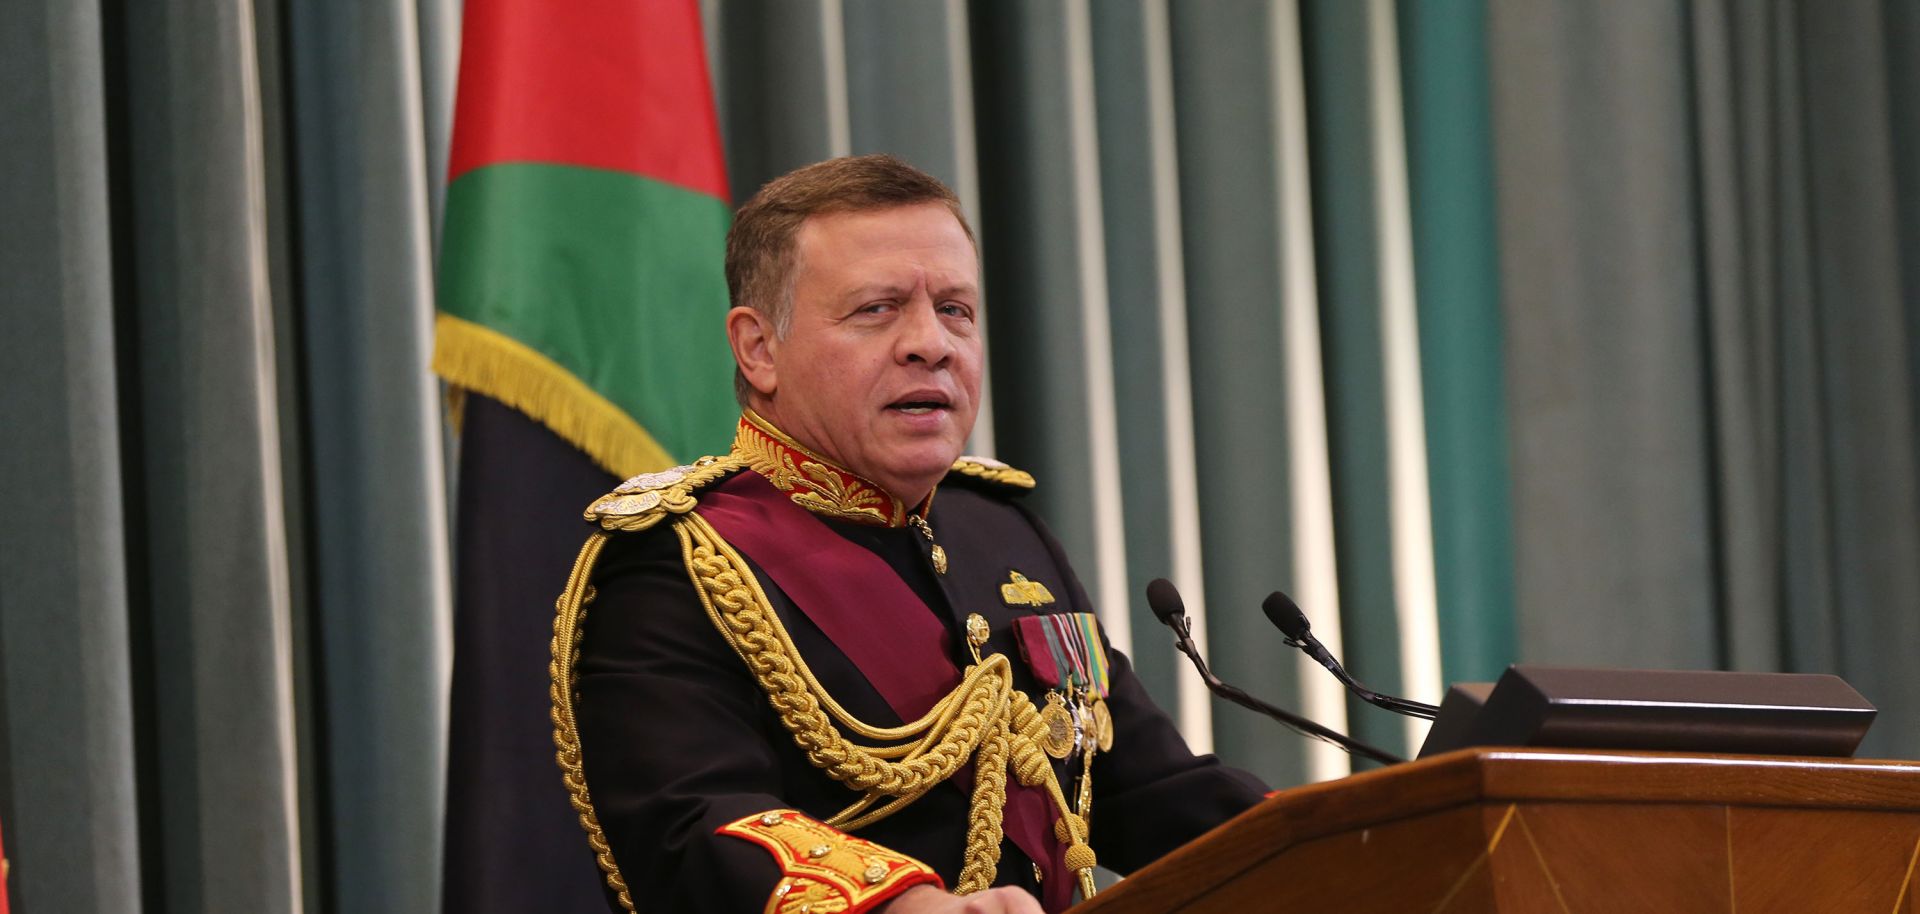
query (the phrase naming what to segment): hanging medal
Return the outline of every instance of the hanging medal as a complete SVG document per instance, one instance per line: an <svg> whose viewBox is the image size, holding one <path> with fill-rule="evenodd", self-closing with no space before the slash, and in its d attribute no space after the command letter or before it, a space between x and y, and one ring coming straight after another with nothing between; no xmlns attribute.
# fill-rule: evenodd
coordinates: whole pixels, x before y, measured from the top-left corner
<svg viewBox="0 0 1920 914"><path fill-rule="evenodd" d="M1048 728L1047 751L1052 757L1063 759L1074 752L1076 742L1081 752L1110 751L1114 741L1113 722L1104 701L1109 689L1109 675L1104 648L1095 618L1089 613L1059 613L1021 617L1014 620L1016 634L1022 653L1039 683L1050 690L1040 716ZM1069 738L1057 742L1053 734L1064 729Z"/></svg>
<svg viewBox="0 0 1920 914"><path fill-rule="evenodd" d="M1045 729L1043 736L1042 747L1051 758L1063 760L1070 756L1077 741L1074 716L1059 692L1049 691L1040 712L1040 719Z"/></svg>
<svg viewBox="0 0 1920 914"><path fill-rule="evenodd" d="M1109 709L1103 699L1097 697L1092 700L1091 711L1093 732L1099 750L1103 752L1111 751L1114 737L1113 723Z"/></svg>

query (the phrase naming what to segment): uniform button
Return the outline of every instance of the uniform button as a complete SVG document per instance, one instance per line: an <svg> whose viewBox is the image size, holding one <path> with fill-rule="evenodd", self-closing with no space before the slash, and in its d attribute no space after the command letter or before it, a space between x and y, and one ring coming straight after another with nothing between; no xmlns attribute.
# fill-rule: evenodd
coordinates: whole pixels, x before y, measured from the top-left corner
<svg viewBox="0 0 1920 914"><path fill-rule="evenodd" d="M976 648L984 647L991 637L991 627L987 620L979 613L971 613L966 619L966 633L968 642Z"/></svg>

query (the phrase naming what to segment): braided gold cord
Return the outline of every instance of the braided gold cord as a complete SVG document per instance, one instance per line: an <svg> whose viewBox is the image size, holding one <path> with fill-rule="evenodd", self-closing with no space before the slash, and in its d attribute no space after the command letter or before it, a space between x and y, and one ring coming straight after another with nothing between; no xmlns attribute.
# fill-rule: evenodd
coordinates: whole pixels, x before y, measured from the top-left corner
<svg viewBox="0 0 1920 914"><path fill-rule="evenodd" d="M1071 810L1041 742L1046 728L1028 696L1013 687L1010 663L1004 655L993 654L964 669L961 683L918 720L896 727L875 727L859 720L833 699L807 666L744 560L696 513L690 497L667 506L697 593L711 622L752 673L782 723L813 765L863 796L825 824L850 831L877 822L920 798L972 760L976 767L963 866L955 890L959 895L983 890L992 884L999 860L1008 773L1025 786L1045 789L1058 810ZM575 711L580 632L595 591L587 582L609 535L600 531L587 538L556 607L549 673L556 756L571 801L601 869L625 912L636 910L594 810L584 774ZM1093 859L1083 818L1067 812L1054 823L1086 898L1093 895L1090 875ZM886 745L860 746L843 735L842 728L862 740ZM702 467L717 474L736 467Z"/></svg>
<svg viewBox="0 0 1920 914"><path fill-rule="evenodd" d="M1090 846L1090 834L1086 820L1073 813L1040 742L1046 728L1038 713L1024 693L1015 692L1011 716L1015 775L1027 786L1044 787L1062 814L1055 822L1056 840L1069 845L1064 862L1075 873L1084 898L1093 898L1095 891L1092 874L1097 859Z"/></svg>
<svg viewBox="0 0 1920 914"><path fill-rule="evenodd" d="M788 659L786 663L829 715L860 738L878 742L900 742L939 726L942 719L951 715L958 696L969 693L966 684L943 697L919 720L893 728L874 727L858 720L832 697L814 676L769 605L764 590L737 553L703 519L693 514L674 527L682 542L683 558L699 585L697 589L712 622L737 653L752 666L748 651L740 639L759 620L771 620L759 633L773 642L772 648ZM912 746L872 750L888 758L908 754ZM716 598L727 611L743 614L731 622L714 608ZM989 668L977 675L995 675ZM710 591L725 598L709 596Z"/></svg>
<svg viewBox="0 0 1920 914"><path fill-rule="evenodd" d="M955 894L970 894L990 887L996 875L1002 839L1009 739L1004 719L989 738L983 742L975 760L975 790L969 812L969 826L964 862L957 879Z"/></svg>
<svg viewBox="0 0 1920 914"><path fill-rule="evenodd" d="M674 524L686 563L711 621L752 672L781 721L814 766L866 796L827 822L835 827L856 828L881 820L948 778L972 756L977 767L965 862L955 892L962 894L990 887L997 867L1008 767L1023 785L1045 789L1059 810L1071 810L1039 740L1046 729L1030 699L1012 686L1011 667L1004 655L991 655L965 669L961 683L919 720L896 728L875 727L857 719L836 702L810 671L742 557L698 514L687 514ZM1058 822L1073 861L1092 859L1084 824L1069 813ZM863 740L903 744L876 748L854 744L841 733L841 726ZM1084 893L1091 898L1090 864L1079 873ZM879 809L859 814L880 797L893 798Z"/></svg>
<svg viewBox="0 0 1920 914"><path fill-rule="evenodd" d="M898 728L877 728L860 722L833 701L808 668L739 555L696 513L674 525L710 618L753 673L781 721L814 766L856 790L897 797L925 790L952 776L974 752L990 721L1003 711L1012 689L1010 668L1004 656L969 668L959 688L918 721ZM869 740L916 740L898 762L849 741L830 718L840 718L856 735Z"/></svg>
<svg viewBox="0 0 1920 914"><path fill-rule="evenodd" d="M608 534L597 532L589 536L575 562L564 591L556 601L556 614L550 646L550 718L554 726L553 738L557 749L556 756L571 803L607 882L625 911L635 913L635 907L593 808L582 764L581 748L574 711L580 627L586 618L586 605L592 601L595 592L589 583L592 568L605 544Z"/></svg>

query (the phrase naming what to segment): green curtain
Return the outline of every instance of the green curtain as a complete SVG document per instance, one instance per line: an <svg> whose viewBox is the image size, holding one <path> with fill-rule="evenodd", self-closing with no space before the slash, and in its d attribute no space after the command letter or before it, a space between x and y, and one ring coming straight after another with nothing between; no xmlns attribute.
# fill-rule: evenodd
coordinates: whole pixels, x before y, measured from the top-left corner
<svg viewBox="0 0 1920 914"><path fill-rule="evenodd" d="M1546 662L1836 672L1851 681L1883 712L1862 753L1910 757L1920 751L1920 677L1903 658L1920 639L1920 502L1916 502L1913 183L1920 170L1912 144L1915 34L1906 4L1853 0L1837 3L1490 4L1489 22L1510 412L1519 656Z"/></svg>
<svg viewBox="0 0 1920 914"><path fill-rule="evenodd" d="M1281 643L1257 608L1272 589L1291 592L1364 680L1430 697L1448 680L1492 678L1507 662L1839 672L1883 709L1864 754L1920 756L1920 678L1905 657L1920 640L1920 357L1920 12L1904 1L1124 0L706 0L703 10L735 197L799 163L850 152L894 151L953 183L976 220L989 291L990 410L973 446L1037 473L1035 498L1146 681L1195 742L1282 785L1346 773L1348 761L1203 695L1139 599L1146 579L1170 576L1186 594L1222 676L1404 752L1420 732L1359 705ZM0 33L0 505L0 803L18 911L422 911L438 906L448 635L448 446L425 356L458 19L455 0L322 4L236 0L27 0Z"/></svg>
<svg viewBox="0 0 1920 914"><path fill-rule="evenodd" d="M1445 681L1491 681L1515 656L1512 532L1501 307L1485 0L1401 0L1397 3L1418 311L1432 497L1435 564Z"/></svg>
<svg viewBox="0 0 1920 914"><path fill-rule="evenodd" d="M129 542L137 543L124 497L109 202L104 177L107 160L100 11L91 4L31 4L0 35L0 77L9 88L0 99L0 136L6 137L0 191L11 215L0 222L0 276L4 276L4 332L0 332L0 423L11 441L0 452L0 496L8 506L0 534L0 740L4 740L0 808L15 874L9 883L12 903L21 910L139 910L141 842L136 814L134 700L129 657Z"/></svg>
<svg viewBox="0 0 1920 914"><path fill-rule="evenodd" d="M8 839L15 911L420 911L437 907L447 653L447 521L438 396L425 371L432 252L426 111L446 112L445 99L424 97L419 10L409 1L337 7L221 0L157 3L60 2L26 3L4 32L6 257L4 300L5 546L0 548L0 648L6 755L0 813Z"/></svg>

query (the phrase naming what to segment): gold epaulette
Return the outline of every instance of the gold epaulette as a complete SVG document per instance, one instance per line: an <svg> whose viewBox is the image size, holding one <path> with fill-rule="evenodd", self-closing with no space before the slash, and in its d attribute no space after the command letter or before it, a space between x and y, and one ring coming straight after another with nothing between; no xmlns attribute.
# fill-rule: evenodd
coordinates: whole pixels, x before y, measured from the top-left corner
<svg viewBox="0 0 1920 914"><path fill-rule="evenodd" d="M949 474L1015 489L1032 490L1037 485L1034 477L1029 473L992 458L977 456L962 456L952 464Z"/></svg>
<svg viewBox="0 0 1920 914"><path fill-rule="evenodd" d="M688 517L697 505L697 493L747 466L739 457L703 457L693 463L634 476L594 501L584 512L584 518L601 528L589 534L577 557L565 589L555 603L556 612L550 644L549 689L556 759L574 808L598 864L623 911L633 914L637 909L599 821L586 781L574 704L578 697L577 667L583 625L596 592L590 583L597 558L610 540L610 533L644 531L669 518Z"/></svg>
<svg viewBox="0 0 1920 914"><path fill-rule="evenodd" d="M944 889L939 876L921 861L847 834L796 811L782 809L749 816L719 828L716 833L748 840L770 853L783 874L763 909L768 914L829 911L853 914L868 911L913 886L927 883Z"/></svg>
<svg viewBox="0 0 1920 914"><path fill-rule="evenodd" d="M746 462L734 456L714 457L709 456L692 463L656 472L636 475L589 505L583 515L586 520L597 523L603 530L634 532L648 529L667 517L686 514L697 506L697 492L746 466Z"/></svg>

